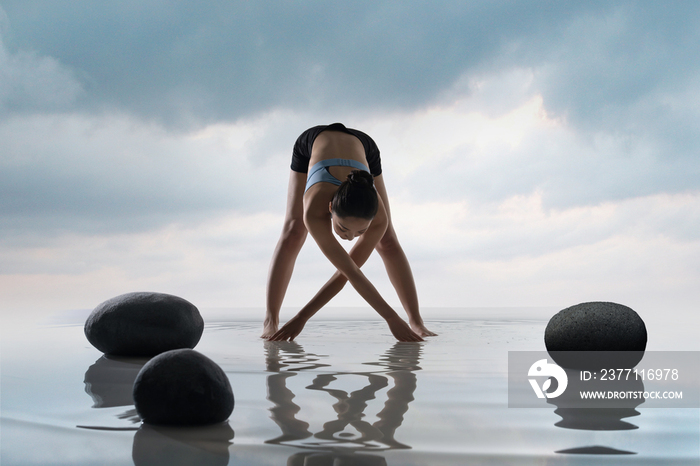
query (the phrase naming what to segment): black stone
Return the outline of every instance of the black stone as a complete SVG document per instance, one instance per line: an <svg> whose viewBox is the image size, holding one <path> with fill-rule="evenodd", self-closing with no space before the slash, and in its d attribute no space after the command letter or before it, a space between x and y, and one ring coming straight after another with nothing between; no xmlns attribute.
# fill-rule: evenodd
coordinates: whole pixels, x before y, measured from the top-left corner
<svg viewBox="0 0 700 466"><path fill-rule="evenodd" d="M157 425L168 425L191 426L220 423L228 419L234 407L234 397L228 378L223 370L213 361L200 353L190 349L179 349L162 353L146 363L137 376L134 383L133 398L137 412L144 422Z"/></svg>
<svg viewBox="0 0 700 466"><path fill-rule="evenodd" d="M204 326L203 320L197 308L189 302L176 296L166 294L149 292L136 292L118 296L102 303L93 310L85 324L85 334L89 342L103 353L121 356L152 356L169 350L181 348L194 348L201 338Z"/></svg>
<svg viewBox="0 0 700 466"><path fill-rule="evenodd" d="M646 346L647 334L645 324L637 313L627 306L609 302L588 302L569 307L555 314L550 320L546 328L544 337L546 349L558 365L563 367L578 368L599 367L622 368L634 367L641 359ZM586 361L580 360L582 353L575 356L566 352L590 352Z"/></svg>

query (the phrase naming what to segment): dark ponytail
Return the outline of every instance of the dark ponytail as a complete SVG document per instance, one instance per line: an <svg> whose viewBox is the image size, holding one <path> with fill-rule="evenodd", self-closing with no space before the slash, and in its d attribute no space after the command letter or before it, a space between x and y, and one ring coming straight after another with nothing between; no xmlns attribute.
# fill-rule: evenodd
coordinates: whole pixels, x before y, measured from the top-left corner
<svg viewBox="0 0 700 466"><path fill-rule="evenodd" d="M353 217L368 220L373 219L378 210L378 195L374 186L374 180L371 174L362 170L354 170L349 174L347 178L339 187L332 200L332 210L334 214L342 218Z"/></svg>

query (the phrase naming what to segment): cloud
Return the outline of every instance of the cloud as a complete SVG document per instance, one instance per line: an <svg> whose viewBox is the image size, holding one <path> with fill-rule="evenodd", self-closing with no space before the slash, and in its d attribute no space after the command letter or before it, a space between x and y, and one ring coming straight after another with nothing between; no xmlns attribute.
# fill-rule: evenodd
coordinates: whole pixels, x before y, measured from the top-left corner
<svg viewBox="0 0 700 466"><path fill-rule="evenodd" d="M686 140L688 153L671 152L669 147L678 143L677 138L663 133L659 127L642 131L648 116L642 112L630 117L641 124L635 133L622 134L613 128L581 129L567 119L551 112L537 85L537 70L515 69L503 73L486 75L462 82L443 94L440 103L414 112L395 113L383 118L367 119L362 123L380 144L390 190L392 177L401 187L402 191L392 193L417 203L428 201L450 202L461 199L488 203L499 202L514 196L527 196L538 192L549 209L583 206L662 193L696 192L700 187L700 159L691 155L690 149L699 146L690 139Z"/></svg>
<svg viewBox="0 0 700 466"><path fill-rule="evenodd" d="M39 241L25 241L10 246L2 244L3 253L0 259L0 290L7 299L5 311L12 309L32 310L61 307L78 309L91 308L109 297L135 290L170 292L185 297L203 307L242 307L259 305L264 296L265 274L281 223L280 215L258 214L228 214L194 225L171 224L143 231L94 233L66 232Z"/></svg>
<svg viewBox="0 0 700 466"><path fill-rule="evenodd" d="M102 232L142 231L172 223L190 224L230 211L261 212L283 208L292 138L285 138L288 132L272 133L267 126L280 123L293 128L288 116L272 114L262 120L207 128L201 132L187 134L169 133L156 126L148 125L120 116L94 118L60 115L17 117L0 122L0 139L4 140L0 162L0 227L7 236L11 232L28 239L26 231L54 232L61 231Z"/></svg>
<svg viewBox="0 0 700 466"><path fill-rule="evenodd" d="M422 2L355 2L351 5L323 2L276 2L270 5L253 2L142 2L98 3L87 1L47 1L28 4L12 0L4 2L12 27L13 44L17 50L32 50L60 61L80 75L87 94L79 108L114 109L170 125L189 128L266 112L278 107L293 108L377 111L420 108L469 71L511 66L498 59L518 44L525 44L526 52L541 61L577 16L588 11L607 12L607 2L545 2L538 4L503 2L474 3L444 2L438 7ZM534 51L526 47L534 43L543 50Z"/></svg>
<svg viewBox="0 0 700 466"><path fill-rule="evenodd" d="M693 226L700 218L700 194L657 195L594 206L549 210L543 206L541 196L535 194L527 197L517 196L493 205L471 205L465 202L413 204L395 202L393 206L396 228L413 267L423 300L437 306L486 305L520 306L524 304L565 307L583 301L608 300L625 303L645 312L662 309L672 312L692 309L699 296L692 283L700 278L700 235ZM382 289L390 296L390 287Z"/></svg>
<svg viewBox="0 0 700 466"><path fill-rule="evenodd" d="M695 2L638 6L630 2L441 2L440 8L420 2L354 2L352 6L314 2L269 4L217 2L125 2L106 4L84 1L9 2L4 1L8 26L2 29L9 45L2 49L12 75L2 93L6 112L66 111L119 113L187 131L213 124L256 118L279 109L317 114L369 116L420 111L472 92L479 95L479 82L529 72L529 98L539 95L550 118L565 119L569 127L593 139L600 136L652 146L661 157L690 158L700 142L693 121L697 121L700 74L697 21L700 9ZM491 86L492 98L479 109L493 118L516 107L510 85L501 79L498 86ZM677 182L686 188L691 187L695 172Z"/></svg>
<svg viewBox="0 0 700 466"><path fill-rule="evenodd" d="M687 59L700 51L696 21L700 13L700 6L694 2L678 2L672 9L659 4L642 7L632 2L618 2L604 14L600 11L578 17L569 26L558 44L552 44L549 59L542 64L538 80L546 100L550 102L552 111L564 114L572 121L617 126L623 122L617 120L631 115L619 112L634 108L636 103L661 94L674 94L696 84L699 65Z"/></svg>
<svg viewBox="0 0 700 466"><path fill-rule="evenodd" d="M633 237L647 240L661 237L680 243L700 242L700 234L692 227L700 218L700 194L659 195L640 197L618 202L607 202L599 205L561 209L548 209L543 203L541 194L535 193L529 196L514 196L501 202L485 204L461 201L452 203L432 202L420 204L395 202L393 208L397 213L395 222L413 248L424 250L426 257L467 257L478 260L497 259L509 260L516 257L527 256L538 257L553 251L570 249L579 246L599 243L614 237ZM442 239L438 243L429 239L437 234Z"/></svg>
<svg viewBox="0 0 700 466"><path fill-rule="evenodd" d="M63 65L57 60L51 57L23 51L12 53L8 51L3 40L4 33L7 28L8 20L5 11L0 6L0 118L3 114L21 112L60 111L67 108L71 108L83 93L83 88L70 68Z"/></svg>

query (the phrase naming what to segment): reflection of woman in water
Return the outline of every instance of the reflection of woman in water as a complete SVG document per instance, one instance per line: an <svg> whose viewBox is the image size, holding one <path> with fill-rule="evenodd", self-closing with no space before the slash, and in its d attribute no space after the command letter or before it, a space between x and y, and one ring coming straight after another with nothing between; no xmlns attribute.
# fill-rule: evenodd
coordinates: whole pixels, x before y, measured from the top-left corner
<svg viewBox="0 0 700 466"><path fill-rule="evenodd" d="M271 340L293 340L312 316L343 288L348 281L377 313L385 319L393 335L400 341L422 341L421 337L435 335L425 327L419 312L418 298L409 263L399 243L391 221L388 198L382 174L379 150L369 135L337 123L329 126L318 126L305 131L297 140L294 147L284 228L273 256L268 279L266 313L262 337ZM331 278L299 313L279 329L279 313L293 270L296 258L307 236L307 231L311 234L321 250L337 270ZM409 318L408 326L386 302L360 269L375 248L384 262L390 279ZM340 238L350 240L359 237L349 254L333 236L333 231Z"/></svg>
<svg viewBox="0 0 700 466"><path fill-rule="evenodd" d="M330 372L318 355L306 352L296 342L270 343L265 343L266 356L268 400L275 404L270 410L272 418L282 431L281 435L264 443L286 445L319 451L369 452L393 449L407 449L411 447L396 440L395 433L402 424L417 387L416 371L420 371L421 346L396 342L378 361L362 363L369 366L375 366L374 370L355 372ZM307 385L307 379L313 376L313 380L306 390L325 392L335 400L333 407L337 417L323 424L323 430L313 433L309 430L310 424L296 417L302 408L293 402L297 395L288 387L288 378L304 377L303 385ZM383 407L376 415L377 421L371 424L367 420L364 412L370 400L374 400L379 392L392 382L394 386L385 392L386 400ZM344 382L358 378L366 379L365 387L350 393L342 388ZM338 379L342 380L339 387L333 387ZM375 464L363 462L358 464ZM361 456L366 460L369 456Z"/></svg>

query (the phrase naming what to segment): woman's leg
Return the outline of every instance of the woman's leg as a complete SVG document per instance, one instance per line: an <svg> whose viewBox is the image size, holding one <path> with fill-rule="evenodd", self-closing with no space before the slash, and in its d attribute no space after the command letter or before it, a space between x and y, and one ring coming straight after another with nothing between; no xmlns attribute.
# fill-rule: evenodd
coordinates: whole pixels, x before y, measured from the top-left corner
<svg viewBox="0 0 700 466"><path fill-rule="evenodd" d="M384 263L391 282L408 316L411 328L418 334L422 336L433 336L437 335L425 328L419 309L419 303L415 284L409 262L399 242L392 221L387 193L382 174L375 177L375 187L384 204L389 221L386 233L377 245L376 249Z"/></svg>
<svg viewBox="0 0 700 466"><path fill-rule="evenodd" d="M303 221L303 196L306 182L307 174L291 171L289 180L286 212L283 230L273 255L268 276L266 302L266 313L262 338L270 337L278 331L280 309L292 275L296 259L306 239L307 231Z"/></svg>

